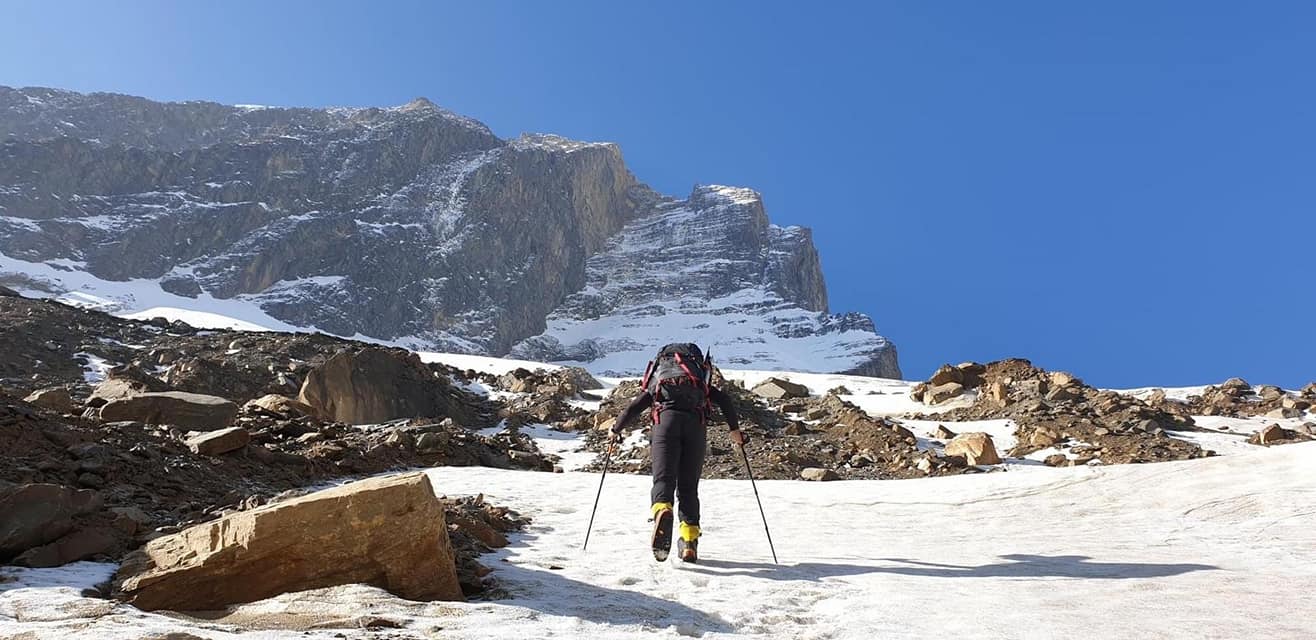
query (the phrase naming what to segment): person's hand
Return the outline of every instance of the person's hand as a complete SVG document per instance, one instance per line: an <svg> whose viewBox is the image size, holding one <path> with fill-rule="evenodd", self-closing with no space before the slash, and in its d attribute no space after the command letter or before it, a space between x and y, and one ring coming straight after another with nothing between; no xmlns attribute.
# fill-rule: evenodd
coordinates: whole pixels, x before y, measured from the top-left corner
<svg viewBox="0 0 1316 640"><path fill-rule="evenodd" d="M729 432L729 434L732 441L737 447L743 447L748 441L747 437L741 430L733 430Z"/></svg>
<svg viewBox="0 0 1316 640"><path fill-rule="evenodd" d="M621 443L623 439L621 431L611 431L608 439L608 443L613 446L617 445Z"/></svg>

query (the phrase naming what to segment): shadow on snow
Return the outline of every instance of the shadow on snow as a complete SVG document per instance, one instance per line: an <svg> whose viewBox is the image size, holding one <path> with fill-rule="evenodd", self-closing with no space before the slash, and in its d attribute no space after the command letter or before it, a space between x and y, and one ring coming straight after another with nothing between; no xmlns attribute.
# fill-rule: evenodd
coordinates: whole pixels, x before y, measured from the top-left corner
<svg viewBox="0 0 1316 640"><path fill-rule="evenodd" d="M822 578L877 573L942 578L1054 578L1101 579L1140 579L1173 576L1191 572L1220 569L1212 565L1179 563L1170 564L1146 563L1094 562L1088 556L1068 555L1054 556L1019 554L998 556L1003 562L975 565L953 565L894 558L883 558L878 561L899 564L895 566L885 566L807 562L791 565L726 561L714 559L702 560L699 565L687 566L687 570L717 575L745 575L777 580L818 580Z"/></svg>

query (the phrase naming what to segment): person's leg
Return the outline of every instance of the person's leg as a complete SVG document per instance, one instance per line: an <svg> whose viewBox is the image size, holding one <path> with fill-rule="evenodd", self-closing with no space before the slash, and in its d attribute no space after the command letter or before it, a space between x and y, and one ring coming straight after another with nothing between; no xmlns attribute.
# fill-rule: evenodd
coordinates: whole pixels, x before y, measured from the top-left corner
<svg viewBox="0 0 1316 640"><path fill-rule="evenodd" d="M651 429L651 467L652 477L651 504L657 512L657 505L665 505L670 509L674 500L675 491L678 485L679 457L681 445L679 438L679 431L674 428L671 411L661 415L660 422Z"/></svg>
<svg viewBox="0 0 1316 640"><path fill-rule="evenodd" d="M700 501L698 493L698 486L705 459L707 445L705 427L696 416L687 415L682 422L680 432L681 438L680 457L678 463L676 490L679 506L679 513L684 532L688 526L694 528L694 537L698 537L698 526L700 522Z"/></svg>

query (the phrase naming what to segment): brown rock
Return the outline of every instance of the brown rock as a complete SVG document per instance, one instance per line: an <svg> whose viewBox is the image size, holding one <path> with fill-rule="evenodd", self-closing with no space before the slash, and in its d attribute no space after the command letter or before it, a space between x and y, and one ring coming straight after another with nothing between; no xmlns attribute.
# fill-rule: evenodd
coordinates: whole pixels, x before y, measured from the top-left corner
<svg viewBox="0 0 1316 640"><path fill-rule="evenodd" d="M937 429L933 433L934 437L945 440L949 440L955 438L957 434L947 428L943 425L938 425Z"/></svg>
<svg viewBox="0 0 1316 640"><path fill-rule="evenodd" d="M931 387L935 387L951 383L963 385L964 379L964 372L960 369L948 364L943 365L929 378L928 383Z"/></svg>
<svg viewBox="0 0 1316 640"><path fill-rule="evenodd" d="M297 400L314 408L327 419L354 424L379 423L398 418L421 417L449 417L454 411L446 379L437 377L411 352L370 346L357 352L343 351L309 372Z"/></svg>
<svg viewBox="0 0 1316 640"><path fill-rule="evenodd" d="M1044 460L1044 464L1053 467L1062 467L1070 465L1070 459L1064 454L1054 454L1047 456Z"/></svg>
<svg viewBox="0 0 1316 640"><path fill-rule="evenodd" d="M112 368L105 380L99 383L88 398L87 405L93 407L99 407L111 401L126 398L143 393L152 392L161 392L169 390L164 382L140 369L132 366Z"/></svg>
<svg viewBox="0 0 1316 640"><path fill-rule="evenodd" d="M192 430L206 431L226 428L232 423L238 412L238 406L229 400L215 396L175 391L141 393L109 402L100 408L100 419L106 422L135 421L150 424L162 424L173 425Z"/></svg>
<svg viewBox="0 0 1316 640"><path fill-rule="evenodd" d="M1277 424L1272 424L1254 433L1248 440L1251 444L1266 445L1279 441L1294 438L1294 433L1281 427Z"/></svg>
<svg viewBox="0 0 1316 640"><path fill-rule="evenodd" d="M1265 413L1265 417L1273 419L1283 419L1296 418L1302 416L1302 411L1291 408L1281 407Z"/></svg>
<svg viewBox="0 0 1316 640"><path fill-rule="evenodd" d="M1037 430L1029 438L1029 443L1031 446L1044 448L1056 445L1060 440L1055 434L1044 430Z"/></svg>
<svg viewBox="0 0 1316 640"><path fill-rule="evenodd" d="M100 510L103 504L99 496L92 491L74 489L52 484L22 484L0 488L0 562L31 548L53 542L73 530L75 518Z"/></svg>
<svg viewBox="0 0 1316 640"><path fill-rule="evenodd" d="M285 593L345 584L361 583L376 586L410 600L462 600L442 506L424 473L413 473L363 480L283 502L233 514L154 540L127 558L116 577L115 596L145 610L169 609L178 611L215 610L232 604L250 602Z"/></svg>
<svg viewBox="0 0 1316 640"><path fill-rule="evenodd" d="M187 440L186 444L195 454L210 456L217 456L243 448L249 443L251 438L249 433L246 429L239 427L230 428L204 433Z"/></svg>
<svg viewBox="0 0 1316 640"><path fill-rule="evenodd" d="M269 394L247 402L245 407L255 407L277 415L290 418L297 417L318 417L314 408L307 404L286 396L275 394Z"/></svg>
<svg viewBox="0 0 1316 640"><path fill-rule="evenodd" d="M1078 379L1070 373L1061 371L1057 371L1049 373L1049 382L1052 387L1064 387L1081 383Z"/></svg>
<svg viewBox="0 0 1316 640"><path fill-rule="evenodd" d="M833 470L819 467L810 467L801 470L800 477L805 480L812 481L830 481L839 480L840 476Z"/></svg>
<svg viewBox="0 0 1316 640"><path fill-rule="evenodd" d="M964 456L967 462L971 466L1000 464L1002 462L996 450L989 434L982 432L972 432L961 434L949 442L945 448L946 456Z"/></svg>
<svg viewBox="0 0 1316 640"><path fill-rule="evenodd" d="M1276 386L1272 385L1264 385L1259 388L1259 395L1264 400L1273 400L1278 399L1284 396L1283 390Z"/></svg>
<svg viewBox="0 0 1316 640"><path fill-rule="evenodd" d="M1009 388L1007 384L1000 380L996 380L988 385L986 393L988 399L999 407L1006 407L1009 403Z"/></svg>
<svg viewBox="0 0 1316 640"><path fill-rule="evenodd" d="M97 528L78 530L68 534L51 543L30 549L14 559L13 564L30 567L54 567L112 552L118 544L115 538L110 532Z"/></svg>
<svg viewBox="0 0 1316 640"><path fill-rule="evenodd" d="M963 393L964 389L961 384L954 382L950 382L929 388L925 393L923 397L924 404L934 405L959 396Z"/></svg>
<svg viewBox="0 0 1316 640"><path fill-rule="evenodd" d="M1311 382L1306 385L1300 390L1301 395L1305 397L1316 399L1316 382Z"/></svg>
<svg viewBox="0 0 1316 640"><path fill-rule="evenodd" d="M1227 391L1231 391L1236 395L1249 395L1253 394L1252 386L1246 381L1237 377L1229 379L1222 383L1221 388Z"/></svg>
<svg viewBox="0 0 1316 640"><path fill-rule="evenodd" d="M76 411L73 401L67 389L59 388L51 388L36 391L24 398L25 402L63 414L70 414Z"/></svg>
<svg viewBox="0 0 1316 640"><path fill-rule="evenodd" d="M750 389L754 394L767 399L782 399L805 398L809 397L809 389L805 386L777 378L770 378Z"/></svg>
<svg viewBox="0 0 1316 640"><path fill-rule="evenodd" d="M1304 399L1285 396L1281 402L1281 407L1298 411L1304 411L1310 408L1313 404L1309 401Z"/></svg>

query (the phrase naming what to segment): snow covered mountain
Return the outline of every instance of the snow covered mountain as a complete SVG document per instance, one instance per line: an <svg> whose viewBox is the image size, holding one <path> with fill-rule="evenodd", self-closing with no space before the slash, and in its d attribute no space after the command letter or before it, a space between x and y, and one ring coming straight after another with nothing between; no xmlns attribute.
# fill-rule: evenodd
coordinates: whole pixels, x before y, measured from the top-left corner
<svg viewBox="0 0 1316 640"><path fill-rule="evenodd" d="M433 350L516 356L579 364L600 372L635 372L657 344L678 339L710 344L720 361L738 366L900 377L894 346L861 314L831 315L818 255L807 229L771 226L759 195L747 189L699 186L685 201L659 195L630 175L616 146L535 134L503 141L482 124L419 99L395 109L298 109L227 106L204 102L160 103L128 96L0 87L0 284L104 307L121 314L170 315L180 309L239 319L245 328L309 329Z"/></svg>

